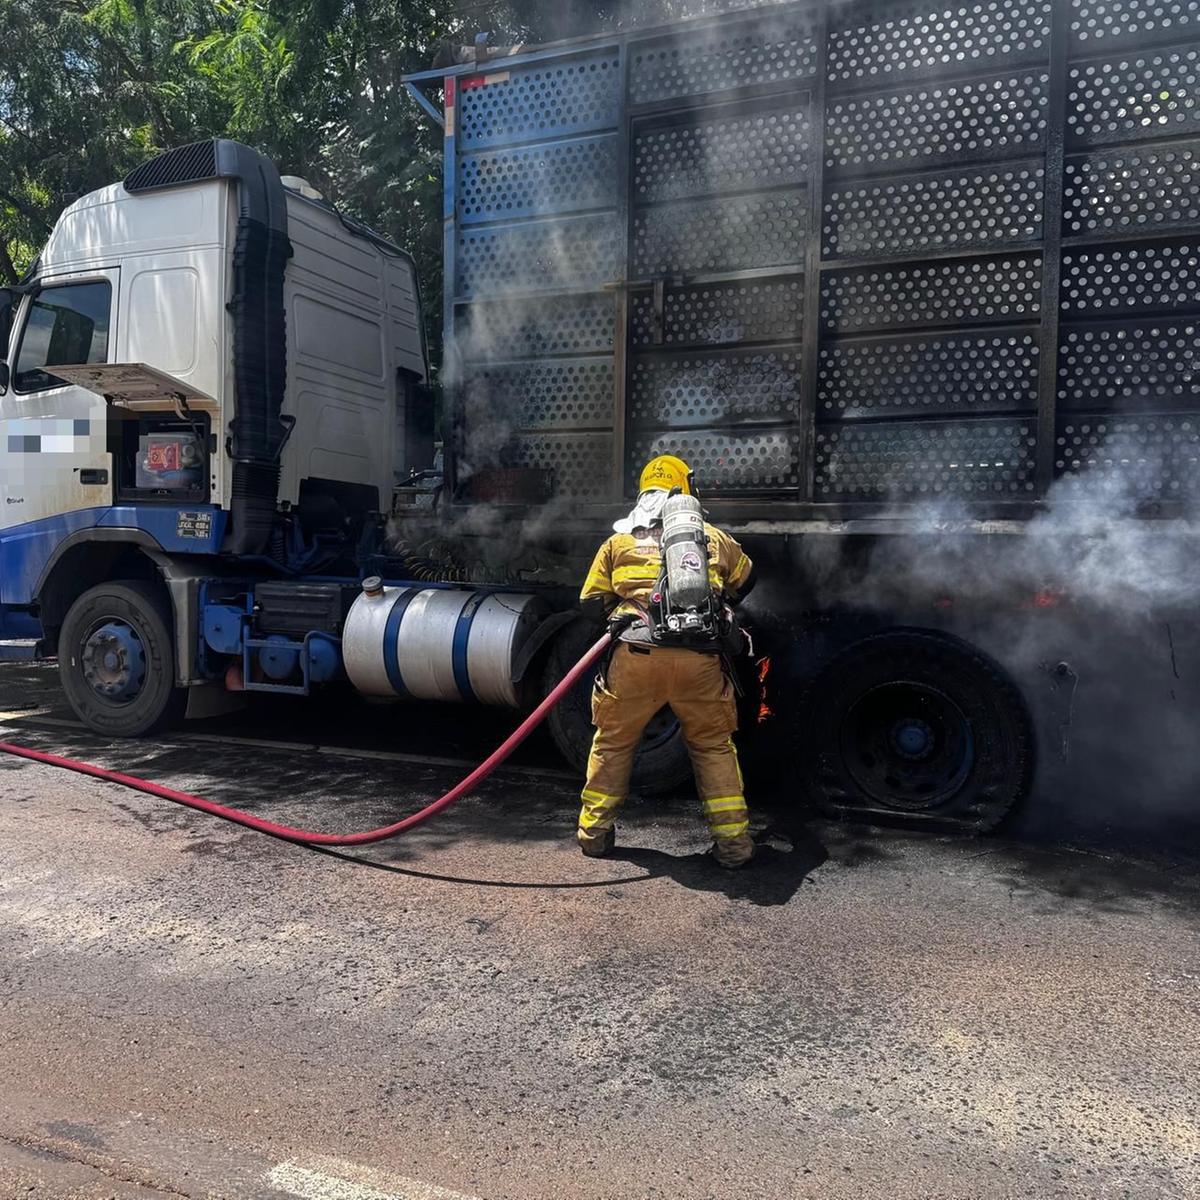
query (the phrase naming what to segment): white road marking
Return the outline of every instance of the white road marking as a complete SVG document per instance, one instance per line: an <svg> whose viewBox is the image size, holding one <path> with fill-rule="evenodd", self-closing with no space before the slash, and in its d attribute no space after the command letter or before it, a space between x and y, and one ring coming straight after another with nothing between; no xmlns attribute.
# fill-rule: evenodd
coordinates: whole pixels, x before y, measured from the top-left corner
<svg viewBox="0 0 1200 1200"><path fill-rule="evenodd" d="M271 1187L304 1200L480 1200L465 1194L415 1180L389 1175L385 1177L367 1168L337 1159L318 1159L324 1169L306 1167L293 1160L283 1162L270 1169L263 1178Z"/></svg>

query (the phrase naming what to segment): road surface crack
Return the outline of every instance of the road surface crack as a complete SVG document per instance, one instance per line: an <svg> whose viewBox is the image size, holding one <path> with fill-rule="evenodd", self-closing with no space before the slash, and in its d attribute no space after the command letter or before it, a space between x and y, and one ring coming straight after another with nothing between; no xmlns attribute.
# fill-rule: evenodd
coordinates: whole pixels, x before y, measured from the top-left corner
<svg viewBox="0 0 1200 1200"><path fill-rule="evenodd" d="M28 1135L0 1133L0 1141L21 1149L38 1153L65 1163L79 1164L117 1182L155 1191L166 1197L175 1197L181 1200L192 1200L188 1194L179 1191L170 1185L157 1180L147 1173L133 1168L123 1171L116 1165L79 1152L78 1148L57 1139L43 1139Z"/></svg>

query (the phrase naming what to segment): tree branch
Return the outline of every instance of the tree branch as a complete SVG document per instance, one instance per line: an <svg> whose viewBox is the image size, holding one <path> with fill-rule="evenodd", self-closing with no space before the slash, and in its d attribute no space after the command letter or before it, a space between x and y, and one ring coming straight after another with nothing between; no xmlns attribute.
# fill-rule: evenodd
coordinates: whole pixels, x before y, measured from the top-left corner
<svg viewBox="0 0 1200 1200"><path fill-rule="evenodd" d="M14 284L19 282L20 275L10 254L7 241L0 237L0 275L5 283Z"/></svg>
<svg viewBox="0 0 1200 1200"><path fill-rule="evenodd" d="M154 91L154 82L147 77L148 65L143 70L134 58L118 39L93 24L89 28L99 44L110 52L124 68L130 79L144 86L143 97L152 120L157 126L158 141L163 145L169 145L176 135L173 123L169 120ZM75 12L79 17L85 17L91 7L85 0L62 0L63 7ZM149 32L140 28L139 33Z"/></svg>
<svg viewBox="0 0 1200 1200"><path fill-rule="evenodd" d="M0 189L0 200L3 200L37 226L43 225L45 221L45 214L33 207L23 200L4 189Z"/></svg>

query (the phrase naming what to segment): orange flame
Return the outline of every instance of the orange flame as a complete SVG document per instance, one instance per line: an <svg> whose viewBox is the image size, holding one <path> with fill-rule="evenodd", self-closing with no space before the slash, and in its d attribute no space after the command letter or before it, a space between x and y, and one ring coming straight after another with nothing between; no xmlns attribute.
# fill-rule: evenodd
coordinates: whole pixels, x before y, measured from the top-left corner
<svg viewBox="0 0 1200 1200"><path fill-rule="evenodd" d="M761 698L757 718L757 723L762 724L774 714L765 697L765 689L771 668L771 661L769 657L765 657L758 663L758 678L760 685L764 690L764 694Z"/></svg>

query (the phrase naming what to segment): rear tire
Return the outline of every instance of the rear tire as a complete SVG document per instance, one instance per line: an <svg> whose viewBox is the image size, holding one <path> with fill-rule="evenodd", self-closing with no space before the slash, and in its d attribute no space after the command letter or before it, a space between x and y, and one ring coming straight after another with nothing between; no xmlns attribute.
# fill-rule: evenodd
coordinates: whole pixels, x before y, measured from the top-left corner
<svg viewBox="0 0 1200 1200"><path fill-rule="evenodd" d="M692 768L679 726L669 709L664 709L652 722L635 759L630 789L646 795L659 795L675 791L692 779ZM567 763L581 775L585 775L594 729L591 720L590 696L594 675L588 673L550 712L547 723L552 739ZM565 627L556 638L548 656L543 682L545 695L562 679L596 639L598 632L593 624L581 620Z"/></svg>
<svg viewBox="0 0 1200 1200"><path fill-rule="evenodd" d="M182 717L186 701L186 689L175 686L175 662L172 617L165 597L152 585L141 580L100 584L83 593L69 609L60 632L58 651L60 678L65 695L80 720L95 732L116 737L133 737L163 730Z"/></svg>
<svg viewBox="0 0 1200 1200"><path fill-rule="evenodd" d="M1029 714L1019 691L996 663L967 643L949 635L895 629L854 642L828 662L807 688L800 703L793 734L793 747L814 803L824 812L917 827L941 826L975 834L992 829L1029 793L1033 769L1033 735Z"/></svg>

